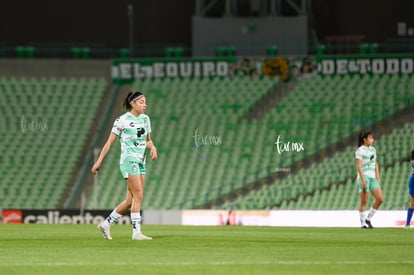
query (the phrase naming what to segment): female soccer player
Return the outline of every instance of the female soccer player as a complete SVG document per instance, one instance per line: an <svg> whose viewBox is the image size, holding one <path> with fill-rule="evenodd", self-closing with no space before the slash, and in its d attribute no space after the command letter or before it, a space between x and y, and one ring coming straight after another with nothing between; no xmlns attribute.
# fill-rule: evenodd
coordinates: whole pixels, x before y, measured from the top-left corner
<svg viewBox="0 0 414 275"><path fill-rule="evenodd" d="M407 211L406 228L410 228L410 225L413 214L414 208L414 149L411 153L411 159L412 173L409 179L408 184L409 192L411 199L410 207L409 207Z"/></svg>
<svg viewBox="0 0 414 275"><path fill-rule="evenodd" d="M126 181L127 186L126 199L118 205L106 219L97 226L105 239L111 240L110 229L111 225L116 221L131 208L131 219L133 227L132 240L148 240L153 239L141 233L141 219L140 210L143 197L144 183L146 170L145 161L145 151L147 146L150 150L150 156L152 160L157 159L157 150L151 139L151 126L149 117L145 114L146 108L146 97L140 92L130 92L123 101L123 107L129 111L116 119L108 139L101 152L98 159L91 169L92 173L95 175L100 168L105 157L115 140L119 138L121 145L120 168L122 174Z"/></svg>
<svg viewBox="0 0 414 275"><path fill-rule="evenodd" d="M374 138L372 132L362 132L358 138L358 148L356 152L357 181L360 197L360 202L359 209L361 225L362 228L373 228L371 220L375 213L383 202L383 194L380 186L381 182L379 172L379 167L377 161L376 149L372 145L374 142ZM368 201L368 195L370 191L374 197L375 201L366 217L365 213L366 205Z"/></svg>

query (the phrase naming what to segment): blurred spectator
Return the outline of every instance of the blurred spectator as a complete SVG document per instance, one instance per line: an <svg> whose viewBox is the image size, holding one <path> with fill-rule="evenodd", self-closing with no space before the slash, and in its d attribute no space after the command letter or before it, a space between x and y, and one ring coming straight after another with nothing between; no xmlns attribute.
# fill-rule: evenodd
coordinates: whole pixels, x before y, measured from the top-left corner
<svg viewBox="0 0 414 275"><path fill-rule="evenodd" d="M254 77L258 76L258 70L257 72L256 62L254 59L250 59L245 57L240 60L232 66L231 71L231 75L234 76L249 76Z"/></svg>

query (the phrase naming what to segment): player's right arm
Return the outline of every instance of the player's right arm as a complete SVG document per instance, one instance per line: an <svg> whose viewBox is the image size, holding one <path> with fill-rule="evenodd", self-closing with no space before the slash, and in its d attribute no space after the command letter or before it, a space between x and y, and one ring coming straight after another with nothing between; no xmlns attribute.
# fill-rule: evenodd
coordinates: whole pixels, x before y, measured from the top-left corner
<svg viewBox="0 0 414 275"><path fill-rule="evenodd" d="M363 174L362 167L362 159L356 159L356 161L357 171L361 181L362 189L365 190L366 188L366 182Z"/></svg>
<svg viewBox="0 0 414 275"><path fill-rule="evenodd" d="M361 181L361 185L364 192L365 192L366 187L366 183L363 172L362 167L362 158L363 160L362 152L360 148L359 147L355 154L356 160L356 164L357 172Z"/></svg>
<svg viewBox="0 0 414 275"><path fill-rule="evenodd" d="M112 132L111 132L103 148L102 149L98 158L94 165L92 166L91 171L94 175L99 170L106 155L109 151L112 145L116 139L117 137L117 135Z"/></svg>

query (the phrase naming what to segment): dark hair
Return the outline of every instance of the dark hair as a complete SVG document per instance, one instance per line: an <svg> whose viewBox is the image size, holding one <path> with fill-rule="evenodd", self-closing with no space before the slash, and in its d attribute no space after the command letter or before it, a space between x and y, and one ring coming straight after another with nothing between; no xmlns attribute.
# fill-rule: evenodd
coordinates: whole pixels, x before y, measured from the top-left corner
<svg viewBox="0 0 414 275"><path fill-rule="evenodd" d="M414 161L414 149L411 153L411 160Z"/></svg>
<svg viewBox="0 0 414 275"><path fill-rule="evenodd" d="M367 137L374 134L370 131L364 131L360 133L358 137L358 147L362 146L364 143L364 139L369 138Z"/></svg>
<svg viewBox="0 0 414 275"><path fill-rule="evenodd" d="M135 99L143 95L144 94L138 91L132 92L133 91L129 92L122 102L122 107L127 110L130 111L132 107L131 104Z"/></svg>

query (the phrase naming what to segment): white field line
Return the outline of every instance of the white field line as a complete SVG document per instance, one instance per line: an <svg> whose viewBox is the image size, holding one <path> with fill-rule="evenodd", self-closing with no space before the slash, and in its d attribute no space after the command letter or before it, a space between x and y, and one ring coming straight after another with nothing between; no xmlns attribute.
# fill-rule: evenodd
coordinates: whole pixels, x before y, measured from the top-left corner
<svg viewBox="0 0 414 275"><path fill-rule="evenodd" d="M264 261L260 262L248 261L244 262L230 261L206 262L147 262L143 263L131 262L116 262L112 263L90 262L60 262L38 263L11 263L1 262L0 267L28 267L47 266L51 267L56 266L56 267L63 266L184 266L207 265L219 266L226 265L385 265L394 265L405 264L414 265L414 260L402 260L400 261Z"/></svg>

